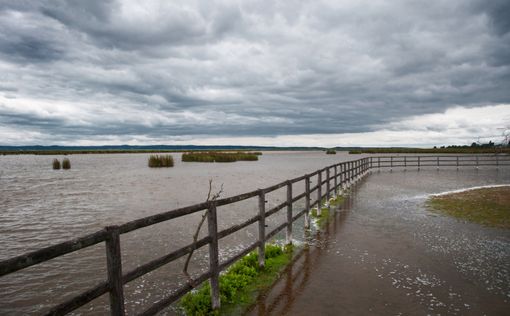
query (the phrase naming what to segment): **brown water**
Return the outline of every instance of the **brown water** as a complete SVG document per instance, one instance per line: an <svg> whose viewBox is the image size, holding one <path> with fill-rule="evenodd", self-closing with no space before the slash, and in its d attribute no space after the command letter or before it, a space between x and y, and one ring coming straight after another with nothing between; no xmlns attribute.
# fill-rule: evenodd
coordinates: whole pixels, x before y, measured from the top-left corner
<svg viewBox="0 0 510 316"><path fill-rule="evenodd" d="M464 168L459 171L453 170L415 170L372 173L360 182L340 211L336 213L324 231L313 234L303 240L307 246L299 252L294 262L268 292L260 296L250 315L510 315L510 230L488 228L428 212L424 206L428 194L484 185L510 183L510 169L482 169Z"/></svg>
<svg viewBox="0 0 510 316"><path fill-rule="evenodd" d="M209 179L213 179L215 193L223 185L222 198L269 186L341 161L354 159L347 154L327 155L322 152L265 152L258 162L239 162L226 164L182 163L179 154L174 154L175 167L167 169L152 169L147 167L147 154L71 155L72 170L51 170L51 163L54 156L0 156L0 260L96 231L107 225L120 223L180 207L202 202L206 199ZM10 315L40 313L98 283L106 278L104 245L100 244L3 277L0 284L0 315ZM129 233L121 237L124 272L191 242L200 214L196 214ZM126 304L129 313L140 312L162 297L168 289L185 281L181 272L183 262L178 261L126 285ZM220 228L241 222L257 214L257 200L251 199L245 202L219 208L218 213ZM256 224L220 241L220 249L224 257L253 242L257 235ZM80 309L77 313L94 315L106 313L108 304L106 296ZM207 247L194 256L194 272L207 268ZM283 201L285 192L281 190L268 196L269 208ZM272 216L269 229L284 221L283 216ZM296 186L295 193L300 193L303 189Z"/></svg>
<svg viewBox="0 0 510 316"><path fill-rule="evenodd" d="M344 210L336 214L334 222L323 232L312 230L308 238L300 227L295 228L296 243L309 244L292 269L296 275L288 281L284 277L251 313L296 315L381 314L498 314L509 308L510 282L510 237L507 231L484 228L428 213L423 206L427 194L480 185L510 183L510 170L463 168L459 170L415 170L373 173L363 180L354 191ZM326 155L322 152L267 152L256 162L240 162L229 164L182 163L178 154L173 154L177 165L169 169L151 169L146 166L148 154L90 155L71 155L72 169L68 171L51 171L52 156L0 156L0 260L96 231L109 224L115 224L204 201L208 190L208 180L213 178L214 192L223 184L222 198L268 186L338 162L361 158L344 154ZM0 315L41 314L50 307L85 290L106 278L104 245L98 245L1 278L0 287ZM189 243L200 216L197 214L121 235L124 272ZM126 306L129 314L141 312L185 280L181 273L183 261L179 260L126 285ZM242 221L257 214L257 199L251 199L244 202L219 208L218 213L220 229ZM252 243L258 234L256 224L219 242L222 259ZM103 297L78 310L75 314L92 315L108 314L108 298ZM196 253L193 260L193 273L207 269L207 247ZM284 201L286 191L282 189L268 196L268 208ZM283 213L269 218L269 230L285 220ZM294 193L299 194L304 189L297 184ZM164 314L179 313L174 307ZM295 211L299 211L303 204L297 203ZM303 265L305 273L296 273Z"/></svg>

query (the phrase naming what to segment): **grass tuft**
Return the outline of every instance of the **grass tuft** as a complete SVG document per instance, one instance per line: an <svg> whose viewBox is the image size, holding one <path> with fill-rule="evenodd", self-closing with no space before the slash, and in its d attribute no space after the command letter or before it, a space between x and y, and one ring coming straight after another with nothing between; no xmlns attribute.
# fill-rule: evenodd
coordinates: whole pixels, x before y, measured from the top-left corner
<svg viewBox="0 0 510 316"><path fill-rule="evenodd" d="M214 311L212 309L210 297L210 284L207 282L197 290L186 294L180 301L180 305L188 316L205 315L238 314L242 313L242 310L254 303L257 292L271 285L278 276L279 271L290 262L293 250L292 246L286 246L283 248L277 245L268 244L265 248L265 267L261 269L258 265L258 255L256 251L250 253L231 266L226 273L222 274L219 279L220 287L220 291L221 309Z"/></svg>
<svg viewBox="0 0 510 316"><path fill-rule="evenodd" d="M167 167L173 167L174 165L173 157L170 155L151 155L148 160L148 166L152 168Z"/></svg>
<svg viewBox="0 0 510 316"><path fill-rule="evenodd" d="M62 162L62 169L68 170L71 169L71 164L69 159L68 158L64 158Z"/></svg>
<svg viewBox="0 0 510 316"><path fill-rule="evenodd" d="M61 169L61 165L59 160L55 158L52 163L52 166L54 170L58 170Z"/></svg>

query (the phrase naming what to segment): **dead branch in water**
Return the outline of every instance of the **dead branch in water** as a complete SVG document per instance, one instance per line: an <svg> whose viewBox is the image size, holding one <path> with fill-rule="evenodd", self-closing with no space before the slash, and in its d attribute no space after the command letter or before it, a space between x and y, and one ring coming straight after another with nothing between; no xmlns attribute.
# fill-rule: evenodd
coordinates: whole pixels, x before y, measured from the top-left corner
<svg viewBox="0 0 510 316"><path fill-rule="evenodd" d="M188 273L188 269L189 263L193 254L196 249L196 244L201 229L207 217L209 210L207 209L202 215L201 219L193 236L193 245L191 250L186 259L185 264L183 270L183 274L187 277L188 281L191 286L195 287L196 285L194 281ZM213 201L217 200L223 192L223 184L221 184L220 190L216 193L212 194L212 184L213 180L209 178L209 188L207 197L206 202Z"/></svg>

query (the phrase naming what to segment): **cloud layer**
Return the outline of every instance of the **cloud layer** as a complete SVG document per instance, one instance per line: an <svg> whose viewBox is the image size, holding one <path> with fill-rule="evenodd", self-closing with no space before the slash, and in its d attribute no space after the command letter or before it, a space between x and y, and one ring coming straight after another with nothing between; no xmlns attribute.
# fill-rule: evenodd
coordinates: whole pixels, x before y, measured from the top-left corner
<svg viewBox="0 0 510 316"><path fill-rule="evenodd" d="M510 5L508 1L461 0L421 2L405 1L186 1L182 3L167 1L0 1L0 144L189 143L237 142L278 145L308 143L310 138L313 145L424 145L472 141L478 136L489 137L498 133L498 128L510 125ZM418 140L393 136L390 141L380 135L398 131L430 137ZM486 120L482 126L469 109L480 109L478 115L490 117L496 107L498 120ZM451 124L460 124L458 128L451 129Z"/></svg>

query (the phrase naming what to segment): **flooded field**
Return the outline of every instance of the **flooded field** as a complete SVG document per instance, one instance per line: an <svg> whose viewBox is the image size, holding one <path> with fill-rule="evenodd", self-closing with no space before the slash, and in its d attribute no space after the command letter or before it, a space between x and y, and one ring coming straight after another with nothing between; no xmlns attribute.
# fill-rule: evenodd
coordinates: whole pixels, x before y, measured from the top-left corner
<svg viewBox="0 0 510 316"><path fill-rule="evenodd" d="M117 224L204 201L207 197L209 179L213 179L213 191L218 192L223 183L222 198L269 186L340 161L354 159L347 154L327 155L322 152L265 152L258 162L212 163L182 163L179 154L174 154L176 164L174 168L153 169L147 167L148 154L71 155L72 170L51 170L52 156L0 156L0 248L0 259L5 259L102 229L106 225ZM3 277L0 286L0 315L10 315L42 311L106 279L104 245L100 244ZM191 242L200 213L122 235L121 240L124 272L185 245ZM126 301L128 312L139 312L164 295L169 288L185 280L181 272L184 263L180 260L126 285ZM218 209L219 228L244 221L258 212L257 202L256 198ZM244 245L251 244L257 235L257 224L220 241L220 249L225 256ZM81 314L102 314L108 309L107 297L103 297L79 310ZM195 272L207 267L207 247L194 256ZM269 208L285 200L285 190L267 196ZM274 215L274 225L283 222L283 217Z"/></svg>
<svg viewBox="0 0 510 316"><path fill-rule="evenodd" d="M373 173L362 180L325 232L312 232L306 239L302 230L297 229L295 236L297 242L311 245L297 259L294 272L305 266L307 273L299 273L296 279L305 280L297 291L289 287L285 278L259 302L252 313L277 315L283 313L293 315L354 313L415 314L496 314L509 308L510 290L510 235L507 231L485 228L432 214L423 209L427 195L474 186L510 183L510 168L471 168L436 170L432 168L419 171L414 170ZM0 156L0 260L102 229L106 225L116 224L204 201L207 195L209 179L213 179L213 192L218 191L223 183L222 198L264 187L311 172L328 165L362 157L344 154L326 155L322 152L267 152L256 162L239 162L227 164L182 163L178 154L174 154L176 166L168 169L151 169L147 167L148 154L84 155L71 155L72 170L56 171L51 169L52 156ZM104 245L100 244L3 277L0 286L0 315L38 314L106 278ZM200 214L186 217L129 233L121 237L124 272L191 242ZM126 307L129 314L140 312L168 293L168 289L185 281L182 272L183 260L179 260L126 285ZM234 205L217 209L220 229L247 219L258 212L255 198ZM220 241L220 250L223 258L254 241L257 235L256 224ZM75 312L84 315L106 314L108 310L108 297L102 297ZM193 262L193 273L207 268L207 248L196 253ZM269 208L285 200L285 190L267 196ZM283 222L283 213L270 218L268 230ZM166 314L179 313L174 309L169 309ZM297 187L294 192L299 193L304 189ZM303 207L297 203L295 212Z"/></svg>
<svg viewBox="0 0 510 316"><path fill-rule="evenodd" d="M510 308L510 231L485 227L434 214L426 210L424 204L428 195L471 187L510 183L510 170L464 168L459 171L453 170L414 170L387 172L373 172L359 183L341 210L337 212L324 231L303 240L309 246L299 253L294 263L268 293L261 296L250 314L255 315L439 315L507 315Z"/></svg>

